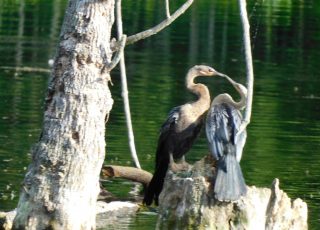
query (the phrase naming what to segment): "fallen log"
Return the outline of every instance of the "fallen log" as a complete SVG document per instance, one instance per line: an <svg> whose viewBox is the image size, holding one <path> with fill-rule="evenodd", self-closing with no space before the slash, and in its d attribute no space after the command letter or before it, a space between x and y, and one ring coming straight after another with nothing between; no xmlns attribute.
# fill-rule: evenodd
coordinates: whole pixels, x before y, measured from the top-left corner
<svg viewBox="0 0 320 230"><path fill-rule="evenodd" d="M144 184L142 185L147 185L150 181L152 177L152 174L144 170L132 167L123 166L111 165L104 165L101 172L101 178L106 179L104 178L109 178L118 177L137 182Z"/></svg>

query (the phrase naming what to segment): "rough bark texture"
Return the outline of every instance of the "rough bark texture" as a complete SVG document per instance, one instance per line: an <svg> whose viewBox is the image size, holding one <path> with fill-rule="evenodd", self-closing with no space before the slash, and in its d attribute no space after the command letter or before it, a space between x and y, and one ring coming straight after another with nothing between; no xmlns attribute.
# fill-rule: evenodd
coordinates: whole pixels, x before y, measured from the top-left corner
<svg viewBox="0 0 320 230"><path fill-rule="evenodd" d="M225 202L220 202L213 199L211 187L209 182L213 176L214 169L210 158L205 158L195 164L191 171L185 174L177 175L169 171L167 175L163 191L160 195L160 199L159 216L157 226L160 229L244 229L249 230L265 229L302 230L307 229L307 204L300 199L296 199L292 203L290 198L279 188L279 182L276 178L271 189L263 188L257 188L253 186L248 187L248 191L247 195L236 202L231 203Z"/></svg>
<svg viewBox="0 0 320 230"><path fill-rule="evenodd" d="M32 151L32 162L25 177L14 223L14 229L95 229L96 202L99 191L99 175L105 154L105 119L112 107L113 101L108 86L109 75L108 71L101 71L104 65L110 62L111 57L110 44L111 29L114 19L114 1L88 0L79 1L75 0L70 0L67 9L62 30L46 99L43 129L38 143L36 143Z"/></svg>

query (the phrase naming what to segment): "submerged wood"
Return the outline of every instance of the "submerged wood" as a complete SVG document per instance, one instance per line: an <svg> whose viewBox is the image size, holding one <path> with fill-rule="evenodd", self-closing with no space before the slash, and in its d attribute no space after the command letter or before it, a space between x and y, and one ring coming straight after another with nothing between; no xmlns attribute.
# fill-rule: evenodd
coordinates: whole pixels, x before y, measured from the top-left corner
<svg viewBox="0 0 320 230"><path fill-rule="evenodd" d="M128 225L130 218L134 217L137 212L139 209L139 205L135 203L129 202L119 201L115 201L107 203L99 201L97 202L96 219L96 229L120 229Z"/></svg>
<svg viewBox="0 0 320 230"><path fill-rule="evenodd" d="M175 174L170 171L167 174L163 190L160 196L159 216L158 218L157 229L244 229L248 230L265 229L295 229L303 230L308 228L307 223L307 204L298 198L293 201L288 197L286 193L279 189L279 180L275 179L272 184L271 189L267 188L258 188L254 186L248 186L248 190L247 195L236 202L219 202L213 198L210 182L214 174L214 168L212 159L207 157L195 163L195 164L189 172L179 174Z"/></svg>
<svg viewBox="0 0 320 230"><path fill-rule="evenodd" d="M126 222L135 215L139 208L138 204L130 202L116 201L111 202L107 203L98 200L96 208L96 229L105 229L110 228L115 229L119 228L125 224L122 222ZM0 230L11 230L12 228L13 220L16 214L16 210L8 212L0 212Z"/></svg>
<svg viewBox="0 0 320 230"><path fill-rule="evenodd" d="M52 70L43 68L35 67L16 67L4 66L0 66L0 69L11 71L20 72L31 72L46 73L50 73L51 71Z"/></svg>

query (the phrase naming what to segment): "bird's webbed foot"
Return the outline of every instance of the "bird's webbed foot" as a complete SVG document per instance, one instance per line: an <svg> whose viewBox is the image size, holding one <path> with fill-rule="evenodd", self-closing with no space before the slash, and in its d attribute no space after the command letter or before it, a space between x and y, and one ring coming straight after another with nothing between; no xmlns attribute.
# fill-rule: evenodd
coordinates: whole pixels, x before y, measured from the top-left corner
<svg viewBox="0 0 320 230"><path fill-rule="evenodd" d="M172 172L176 173L180 172L189 171L191 169L191 165L188 164L185 160L184 155L181 159L180 162L176 163L173 158L172 154L170 154L170 161L169 168Z"/></svg>

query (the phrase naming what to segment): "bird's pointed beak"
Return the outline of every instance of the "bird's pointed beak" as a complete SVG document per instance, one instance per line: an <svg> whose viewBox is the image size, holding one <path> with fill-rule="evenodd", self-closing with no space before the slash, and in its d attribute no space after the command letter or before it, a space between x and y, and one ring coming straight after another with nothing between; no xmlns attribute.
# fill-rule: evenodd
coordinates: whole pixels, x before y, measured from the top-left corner
<svg viewBox="0 0 320 230"><path fill-rule="evenodd" d="M215 75L223 77L227 76L226 75L222 73L216 71Z"/></svg>
<svg viewBox="0 0 320 230"><path fill-rule="evenodd" d="M222 74L222 77L225 77L230 83L234 85L235 83L236 85L236 83L233 79L228 76L224 74ZM220 74L220 76L221 76L221 75Z"/></svg>

